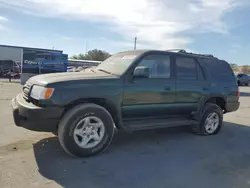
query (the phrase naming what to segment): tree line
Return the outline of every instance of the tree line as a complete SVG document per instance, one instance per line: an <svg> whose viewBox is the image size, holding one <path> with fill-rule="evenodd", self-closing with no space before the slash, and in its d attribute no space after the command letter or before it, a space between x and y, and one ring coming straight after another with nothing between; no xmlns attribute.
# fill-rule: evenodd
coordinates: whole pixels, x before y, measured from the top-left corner
<svg viewBox="0 0 250 188"><path fill-rule="evenodd" d="M74 56L70 57L71 59L84 60L102 61L103 61L109 57L111 56L111 54L105 51L96 49L92 49L94 50L91 50L84 54L81 53L77 55L72 55Z"/></svg>
<svg viewBox="0 0 250 188"><path fill-rule="evenodd" d="M247 74L250 74L250 66L248 65L239 66L236 64L230 64L230 65L233 70L233 71Z"/></svg>

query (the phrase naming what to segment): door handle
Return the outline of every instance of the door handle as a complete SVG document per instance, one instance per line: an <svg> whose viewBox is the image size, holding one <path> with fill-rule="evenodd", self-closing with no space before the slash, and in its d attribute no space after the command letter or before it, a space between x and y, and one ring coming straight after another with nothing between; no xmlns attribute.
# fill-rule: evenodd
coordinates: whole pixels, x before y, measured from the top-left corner
<svg viewBox="0 0 250 188"><path fill-rule="evenodd" d="M205 91L209 90L209 87L203 87L204 92Z"/></svg>

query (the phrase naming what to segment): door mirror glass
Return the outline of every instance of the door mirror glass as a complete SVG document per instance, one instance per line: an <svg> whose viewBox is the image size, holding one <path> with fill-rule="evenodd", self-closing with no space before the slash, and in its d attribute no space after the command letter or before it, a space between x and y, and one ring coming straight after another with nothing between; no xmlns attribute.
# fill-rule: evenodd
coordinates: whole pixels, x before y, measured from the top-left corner
<svg viewBox="0 0 250 188"><path fill-rule="evenodd" d="M144 66L139 66L135 68L134 72L133 76L134 74L134 77L139 77L148 78L149 76L149 68Z"/></svg>

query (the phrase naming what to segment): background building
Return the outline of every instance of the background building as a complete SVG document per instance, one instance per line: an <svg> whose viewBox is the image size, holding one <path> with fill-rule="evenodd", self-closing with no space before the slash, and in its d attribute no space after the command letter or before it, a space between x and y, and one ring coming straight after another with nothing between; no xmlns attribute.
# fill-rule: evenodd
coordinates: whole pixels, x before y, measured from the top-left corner
<svg viewBox="0 0 250 188"><path fill-rule="evenodd" d="M14 46L0 45L0 76L4 76L8 71L15 72L20 72L21 84L24 84L27 80L29 78L34 75L46 73L65 72L67 71L68 58L68 54L63 54L63 51L59 50L46 49Z"/></svg>

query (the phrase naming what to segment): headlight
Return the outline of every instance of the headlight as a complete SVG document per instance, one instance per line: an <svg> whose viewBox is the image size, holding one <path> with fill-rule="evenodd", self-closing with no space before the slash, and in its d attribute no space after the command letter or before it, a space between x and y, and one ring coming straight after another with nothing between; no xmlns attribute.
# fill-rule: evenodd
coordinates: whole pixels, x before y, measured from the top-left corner
<svg viewBox="0 0 250 188"><path fill-rule="evenodd" d="M54 88L47 88L40 86L34 85L32 88L30 96L35 99L38 100L43 99L47 99L51 98L52 95L54 91Z"/></svg>

